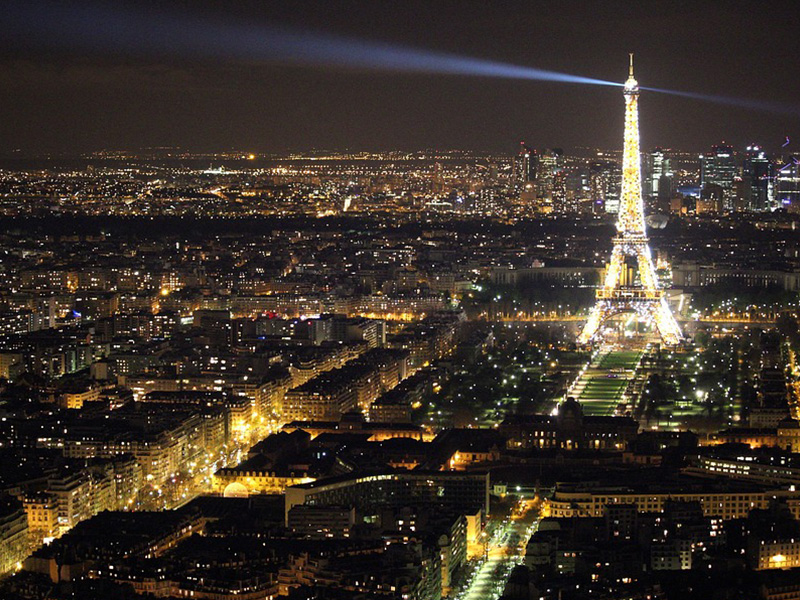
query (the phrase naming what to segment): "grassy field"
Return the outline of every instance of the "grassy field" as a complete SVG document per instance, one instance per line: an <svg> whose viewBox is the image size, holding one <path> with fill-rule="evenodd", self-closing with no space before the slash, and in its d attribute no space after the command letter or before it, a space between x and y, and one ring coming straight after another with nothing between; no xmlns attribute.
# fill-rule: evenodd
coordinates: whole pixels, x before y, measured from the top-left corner
<svg viewBox="0 0 800 600"><path fill-rule="evenodd" d="M639 361L642 353L639 351L619 351L615 352L611 352L602 358L598 366L601 369L606 369L610 370L615 369L633 369Z"/></svg>
<svg viewBox="0 0 800 600"><path fill-rule="evenodd" d="M605 415L612 414L619 403L628 382L626 379L619 379L604 377L593 377L588 382L581 394L579 399L583 405L585 414L590 415Z"/></svg>
<svg viewBox="0 0 800 600"><path fill-rule="evenodd" d="M629 382L627 377L586 374L589 378L578 399L583 404L585 415L612 415L622 399L623 394ZM629 371L634 369L638 363L642 355L641 351L615 351L603 356L596 368L602 371L610 373L621 370Z"/></svg>
<svg viewBox="0 0 800 600"><path fill-rule="evenodd" d="M593 377L587 384L580 397L603 399L615 399L620 397L627 384L627 380L603 377Z"/></svg>

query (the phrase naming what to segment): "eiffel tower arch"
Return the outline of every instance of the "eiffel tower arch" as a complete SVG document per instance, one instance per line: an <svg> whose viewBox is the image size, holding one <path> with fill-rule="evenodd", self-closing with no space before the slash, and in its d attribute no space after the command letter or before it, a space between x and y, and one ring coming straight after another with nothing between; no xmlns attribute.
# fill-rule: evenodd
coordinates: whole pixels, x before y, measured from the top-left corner
<svg viewBox="0 0 800 600"><path fill-rule="evenodd" d="M596 302L591 310L587 321L578 338L579 344L588 344L596 340L605 321L615 314L622 312L634 312L645 320L653 322L661 339L665 344L672 345L679 343L682 337L680 329L668 305L657 280L646 233L641 182L638 111L639 87L633 73L633 53L630 57L629 77L624 85L623 92L625 100L625 124L621 197L612 252L602 286L596 290ZM626 265L629 259L636 260L638 279L629 282Z"/></svg>

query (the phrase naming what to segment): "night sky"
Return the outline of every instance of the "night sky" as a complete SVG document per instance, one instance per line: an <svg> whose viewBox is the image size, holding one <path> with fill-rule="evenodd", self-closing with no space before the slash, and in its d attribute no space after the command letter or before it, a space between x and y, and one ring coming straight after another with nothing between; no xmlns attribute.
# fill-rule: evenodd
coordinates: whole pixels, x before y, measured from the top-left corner
<svg viewBox="0 0 800 600"><path fill-rule="evenodd" d="M176 146L193 151L220 151L233 148L259 152L320 149L384 150L429 148L513 152L521 139L536 147L622 146L623 102L621 89L613 87L442 74L420 74L295 62L289 57L250 51L232 31L242 28L268 36L276 30L383 43L622 82L627 74L627 52L635 52L639 85L780 103L798 108L781 114L646 92L639 105L643 148L659 145L698 152L724 139L740 147L753 141L777 151L787 136L800 138L800 7L794 2L571 2L567 1L489 2L398 1L220 2L131 3L52 3L22 0L4 3L0 48L0 151L26 154ZM194 38L190 51L168 42L178 36ZM73 10L83 21L64 26L64 10ZM128 29L119 36L120 22Z"/></svg>

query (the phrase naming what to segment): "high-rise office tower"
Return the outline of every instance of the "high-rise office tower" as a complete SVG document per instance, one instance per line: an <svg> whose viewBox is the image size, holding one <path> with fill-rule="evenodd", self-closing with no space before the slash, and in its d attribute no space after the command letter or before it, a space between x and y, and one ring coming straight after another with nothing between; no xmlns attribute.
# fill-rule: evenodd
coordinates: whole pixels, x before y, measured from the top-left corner
<svg viewBox="0 0 800 600"><path fill-rule="evenodd" d="M521 142L519 150L514 160L513 170L514 172L513 176L516 184L522 186L526 183L535 181L537 178L537 170L539 159L537 151L527 146L525 142Z"/></svg>
<svg viewBox="0 0 800 600"><path fill-rule="evenodd" d="M741 200L744 208L753 211L761 211L769 209L772 203L773 185L773 166L769 158L763 150L758 145L749 145L745 150L742 167L741 191L742 195Z"/></svg>
<svg viewBox="0 0 800 600"><path fill-rule="evenodd" d="M552 202L556 175L563 167L563 152L559 149L549 149L543 151L538 157L537 183L539 199Z"/></svg>
<svg viewBox="0 0 800 600"><path fill-rule="evenodd" d="M777 169L775 175L775 202L779 208L785 208L793 212L800 212L800 165L797 161L797 157L789 156L782 162L782 166Z"/></svg>
<svg viewBox="0 0 800 600"><path fill-rule="evenodd" d="M734 209L734 182L739 173L732 146L722 144L713 146L711 152L700 156L701 168L701 192L713 193L713 186L717 186L721 189L723 209L729 211Z"/></svg>
<svg viewBox="0 0 800 600"><path fill-rule="evenodd" d="M650 196L657 197L669 196L671 193L671 186L669 180L672 176L671 163L670 159L661 148L656 148L647 156L648 171L645 188L645 193Z"/></svg>
<svg viewBox="0 0 800 600"><path fill-rule="evenodd" d="M619 166L616 162L595 162L590 165L590 185L592 202L594 203L594 213L603 212L615 214L618 212L621 187L621 179L622 173Z"/></svg>
<svg viewBox="0 0 800 600"><path fill-rule="evenodd" d="M574 212L574 208L568 200L567 183L567 175L566 170L562 168L554 173L553 178L553 186L552 199L554 212L563 213Z"/></svg>
<svg viewBox="0 0 800 600"><path fill-rule="evenodd" d="M574 212L593 212L594 208L591 196L591 171L585 168L578 168L568 173L566 179L568 202Z"/></svg>

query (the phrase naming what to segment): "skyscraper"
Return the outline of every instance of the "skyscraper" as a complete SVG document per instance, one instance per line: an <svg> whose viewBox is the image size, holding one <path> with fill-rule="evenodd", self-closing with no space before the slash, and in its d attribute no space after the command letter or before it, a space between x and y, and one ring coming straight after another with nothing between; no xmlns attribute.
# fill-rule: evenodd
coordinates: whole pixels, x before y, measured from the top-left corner
<svg viewBox="0 0 800 600"><path fill-rule="evenodd" d="M671 163L670 159L661 148L655 148L648 156L648 174L645 189L645 193L650 196L655 197L663 196L662 192L669 196L671 189L662 189L662 183L668 183L665 179L672 177Z"/></svg>
<svg viewBox="0 0 800 600"><path fill-rule="evenodd" d="M770 208L773 190L772 188L773 166L765 152L757 145L750 145L745 150L742 168L742 200L745 208L752 211L762 211Z"/></svg>
<svg viewBox="0 0 800 600"><path fill-rule="evenodd" d="M567 186L567 175L566 170L560 169L553 175L553 187L552 198L554 211L560 213L574 212L575 208L569 201Z"/></svg>
<svg viewBox="0 0 800 600"><path fill-rule="evenodd" d="M527 146L524 141L520 143L520 148L514 161L514 176L515 182L522 187L526 183L537 180L537 170L539 159L537 151Z"/></svg>
<svg viewBox="0 0 800 600"><path fill-rule="evenodd" d="M549 149L543 151L539 156L537 174L537 186L540 199L552 201L556 180L556 176L563 167L563 152L559 149Z"/></svg>
<svg viewBox="0 0 800 600"><path fill-rule="evenodd" d="M590 179L591 197L595 208L592 212L603 212L616 214L619 210L620 188L622 173L619 166L616 162L593 162L590 166Z"/></svg>
<svg viewBox="0 0 800 600"><path fill-rule="evenodd" d="M775 196L776 204L781 208L785 208L793 212L800 212L800 165L797 161L796 157L789 156L784 162L782 167L778 168L775 177Z"/></svg>
<svg viewBox="0 0 800 600"><path fill-rule="evenodd" d="M734 183L739 171L732 147L724 143L713 146L711 152L700 156L701 168L701 193L713 194L713 186L718 186L721 190L723 205L723 209L727 211L734 210Z"/></svg>

